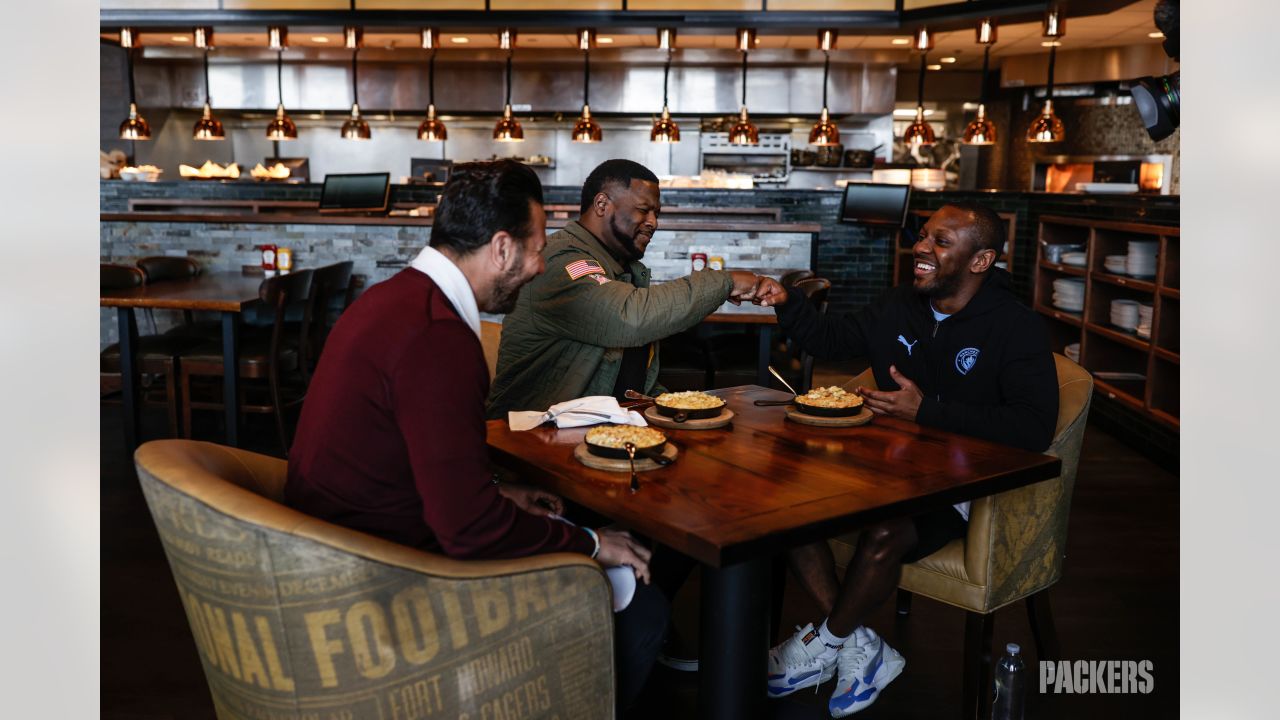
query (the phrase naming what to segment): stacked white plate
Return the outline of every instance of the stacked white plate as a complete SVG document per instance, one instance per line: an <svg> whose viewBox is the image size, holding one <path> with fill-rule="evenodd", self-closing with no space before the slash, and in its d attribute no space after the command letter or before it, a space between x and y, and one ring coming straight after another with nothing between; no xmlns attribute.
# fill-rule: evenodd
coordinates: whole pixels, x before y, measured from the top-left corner
<svg viewBox="0 0 1280 720"><path fill-rule="evenodd" d="M1077 342L1066 345L1064 349L1064 354L1066 357L1074 362L1079 363L1080 355L1080 343Z"/></svg>
<svg viewBox="0 0 1280 720"><path fill-rule="evenodd" d="M1158 243L1154 241L1129 241L1128 246L1128 252L1126 264L1126 273L1132 276L1143 278L1155 277L1157 265L1156 260Z"/></svg>
<svg viewBox="0 0 1280 720"><path fill-rule="evenodd" d="M1127 270L1128 255L1106 255L1104 262L1104 266L1107 271L1114 274L1125 274Z"/></svg>
<svg viewBox="0 0 1280 720"><path fill-rule="evenodd" d="M1078 267L1084 267L1087 262L1087 254L1083 252L1070 252L1062 254L1061 260L1061 264Z"/></svg>
<svg viewBox="0 0 1280 720"><path fill-rule="evenodd" d="M1134 332L1139 324L1139 303L1134 300L1113 300L1110 307L1110 318L1113 325L1127 332Z"/></svg>
<svg viewBox="0 0 1280 720"><path fill-rule="evenodd" d="M1144 303L1139 305L1138 310L1139 320L1136 329L1137 336L1144 339L1149 339L1151 335L1151 329L1153 313L1153 305Z"/></svg>
<svg viewBox="0 0 1280 720"><path fill-rule="evenodd" d="M1079 312L1083 310L1085 288L1083 280L1068 278L1060 278L1053 281L1053 289L1052 304L1059 309L1071 312Z"/></svg>
<svg viewBox="0 0 1280 720"><path fill-rule="evenodd" d="M1077 252L1084 252L1085 246L1081 244L1044 244L1044 257L1048 262L1057 264L1062 262L1063 256L1068 253Z"/></svg>

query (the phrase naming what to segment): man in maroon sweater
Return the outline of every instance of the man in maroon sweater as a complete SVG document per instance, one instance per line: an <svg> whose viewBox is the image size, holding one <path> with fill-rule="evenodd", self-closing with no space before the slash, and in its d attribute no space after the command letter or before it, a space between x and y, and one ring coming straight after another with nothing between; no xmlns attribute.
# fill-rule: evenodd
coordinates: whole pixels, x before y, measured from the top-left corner
<svg viewBox="0 0 1280 720"><path fill-rule="evenodd" d="M313 516L393 541L458 558L506 558L561 551L587 553L606 566L630 565L641 580L630 606L616 616L619 702L625 706L638 694L664 637L668 608L660 593L648 586L650 552L623 530L579 528L547 516L564 510L561 498L529 487L495 483L489 467L484 412L490 382L479 336L479 312L508 313L513 307L520 287L544 270L545 218L541 185L535 174L521 163L505 161L459 165L441 196L429 244L407 269L367 290L339 319L328 338L306 398L290 455L285 496L288 505Z"/></svg>

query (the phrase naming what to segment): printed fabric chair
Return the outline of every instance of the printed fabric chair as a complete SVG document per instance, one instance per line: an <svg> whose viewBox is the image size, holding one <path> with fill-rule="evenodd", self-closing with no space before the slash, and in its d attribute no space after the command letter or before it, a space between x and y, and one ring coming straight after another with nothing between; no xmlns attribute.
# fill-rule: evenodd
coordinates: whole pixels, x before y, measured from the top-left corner
<svg viewBox="0 0 1280 720"><path fill-rule="evenodd" d="M966 610L964 653L963 718L985 717L988 712L993 669L991 651L995 611L1020 600L1025 600L1039 660L1055 660L1061 657L1047 590L1062 577L1070 506L1093 387L1092 378L1085 369L1056 352L1054 356L1059 388L1059 409L1054 439L1046 453L1061 459L1062 469L1059 477L972 501L968 535L951 543L928 557L903 566L898 595L898 615L909 615L912 595L920 595ZM838 565L847 566L857 537L846 536L832 542ZM870 369L852 383L856 386L876 387Z"/></svg>
<svg viewBox="0 0 1280 720"><path fill-rule="evenodd" d="M595 720L614 717L614 672L610 588L600 567L584 555L563 553L508 560L460 561L424 552L315 519L281 504L287 462L255 453L199 441L168 440L145 443L134 453L138 476L173 573L219 719L270 718L517 717Z"/></svg>

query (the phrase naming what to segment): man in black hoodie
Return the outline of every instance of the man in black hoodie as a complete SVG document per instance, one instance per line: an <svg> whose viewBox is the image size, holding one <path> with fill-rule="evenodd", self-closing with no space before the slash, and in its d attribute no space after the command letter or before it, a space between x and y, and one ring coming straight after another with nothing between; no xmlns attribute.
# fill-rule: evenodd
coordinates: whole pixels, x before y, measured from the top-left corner
<svg viewBox="0 0 1280 720"><path fill-rule="evenodd" d="M1035 451L1044 451L1052 441L1058 406L1056 372L1045 327L1039 317L1016 300L1009 287L1009 273L993 266L1005 239L1004 225L993 211L978 204L950 204L936 211L924 226L914 247L913 285L894 288L864 310L840 317L820 317L804 297L770 281L758 289L757 302L775 307L782 329L809 353L824 360L869 357L879 390L856 388L872 412ZM817 630L811 624L769 653L769 692L777 697L820 684L838 672L839 680L828 707L833 717L844 717L867 707L905 666L905 660L862 623L895 589L902 564L926 557L967 531L969 502L915 516L891 519L863 531L842 585L838 581L831 549L825 541L794 549L789 558L793 570L828 617Z"/></svg>

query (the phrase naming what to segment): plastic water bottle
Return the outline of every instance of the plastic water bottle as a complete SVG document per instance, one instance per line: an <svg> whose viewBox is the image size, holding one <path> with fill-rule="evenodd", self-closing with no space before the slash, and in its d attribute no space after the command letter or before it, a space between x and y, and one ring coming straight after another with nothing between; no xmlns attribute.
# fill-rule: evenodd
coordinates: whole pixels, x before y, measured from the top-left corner
<svg viewBox="0 0 1280 720"><path fill-rule="evenodd" d="M995 672L992 720L1023 720L1026 685L1026 672L1019 644L1010 643L1005 646L1007 654L1002 658Z"/></svg>

